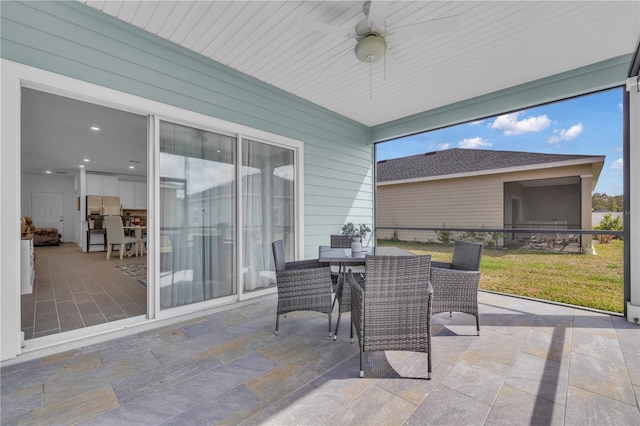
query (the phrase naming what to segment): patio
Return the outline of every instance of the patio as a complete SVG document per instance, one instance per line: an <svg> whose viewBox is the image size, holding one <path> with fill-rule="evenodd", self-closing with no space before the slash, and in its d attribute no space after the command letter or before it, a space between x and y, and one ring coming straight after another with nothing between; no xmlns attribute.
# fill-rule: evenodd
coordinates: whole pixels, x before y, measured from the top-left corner
<svg viewBox="0 0 640 426"><path fill-rule="evenodd" d="M326 316L298 311L281 320L279 337L273 334L276 298L271 296L206 313L178 324L23 362L5 362L1 372L2 398L2 424L85 424L100 425L151 424L465 424L497 424L636 425L640 420L640 328L621 317L483 292L479 294L481 318L481 337L475 336L474 318L470 316L441 314L433 318L433 380L398 377L426 376L426 358L421 354L407 353L367 354L366 379L358 378L358 345L350 344L346 326L335 343L326 337Z"/></svg>

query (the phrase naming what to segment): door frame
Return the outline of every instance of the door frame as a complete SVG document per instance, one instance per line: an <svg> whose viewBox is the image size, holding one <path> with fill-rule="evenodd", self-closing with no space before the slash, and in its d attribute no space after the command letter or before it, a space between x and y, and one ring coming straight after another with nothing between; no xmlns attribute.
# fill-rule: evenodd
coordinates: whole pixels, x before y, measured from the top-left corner
<svg viewBox="0 0 640 426"><path fill-rule="evenodd" d="M214 300L160 312L156 284L159 271L159 230L157 214L159 210L159 144L158 119L163 119L221 131L237 133L239 137L247 137L296 148L296 234L296 258L301 258L304 252L304 196L303 143L297 140L158 102L4 59L0 59L2 73L0 77L1 101L0 187L2 191L4 206L0 211L0 272L0 282L17 283L16 285L0 285L0 360L12 359L23 353L37 351L74 342L84 342L102 335L118 331L133 333L136 328L161 320L173 318L220 306L230 302ZM148 116L147 148L148 162L147 178L148 182L148 258L147 317L136 317L24 341L20 325L20 235L18 226L21 214L21 136L20 132L21 92L22 87L33 89L141 115ZM276 291L272 289L252 296L256 297Z"/></svg>

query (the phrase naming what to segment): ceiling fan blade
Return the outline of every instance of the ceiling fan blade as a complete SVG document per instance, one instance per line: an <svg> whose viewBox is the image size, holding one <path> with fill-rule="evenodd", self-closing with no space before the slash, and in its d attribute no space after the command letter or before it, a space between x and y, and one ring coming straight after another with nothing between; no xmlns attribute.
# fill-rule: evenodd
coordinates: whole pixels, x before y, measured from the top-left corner
<svg viewBox="0 0 640 426"><path fill-rule="evenodd" d="M310 30L332 35L344 38L353 38L353 35L351 31L343 28L319 22L315 21L308 20L303 18L293 18L293 25Z"/></svg>
<svg viewBox="0 0 640 426"><path fill-rule="evenodd" d="M394 28L392 32L395 39L405 39L429 36L457 30L458 24L458 16L451 16L438 19L431 20Z"/></svg>
<svg viewBox="0 0 640 426"><path fill-rule="evenodd" d="M388 48L385 54L385 79L388 77L394 77L402 75L405 71L401 64L397 60L390 50Z"/></svg>
<svg viewBox="0 0 640 426"><path fill-rule="evenodd" d="M369 6L368 19L369 26L371 27L372 32L379 32L385 30L385 20L387 16L388 4L386 1L371 1Z"/></svg>
<svg viewBox="0 0 640 426"><path fill-rule="evenodd" d="M346 56L353 54L353 47L349 47L349 48L345 50L339 55L334 59L328 62L325 66L320 68L319 75L324 75L326 74L331 75L336 74L342 71L344 67L339 67L338 64L341 63Z"/></svg>

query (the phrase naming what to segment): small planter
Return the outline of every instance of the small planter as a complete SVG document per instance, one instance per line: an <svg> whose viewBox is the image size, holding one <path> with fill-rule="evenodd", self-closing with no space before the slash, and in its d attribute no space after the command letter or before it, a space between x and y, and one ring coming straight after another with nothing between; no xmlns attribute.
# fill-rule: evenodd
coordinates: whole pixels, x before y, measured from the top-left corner
<svg viewBox="0 0 640 426"><path fill-rule="evenodd" d="M361 253L362 251L362 245L360 237L353 237L352 241L351 246L352 253Z"/></svg>

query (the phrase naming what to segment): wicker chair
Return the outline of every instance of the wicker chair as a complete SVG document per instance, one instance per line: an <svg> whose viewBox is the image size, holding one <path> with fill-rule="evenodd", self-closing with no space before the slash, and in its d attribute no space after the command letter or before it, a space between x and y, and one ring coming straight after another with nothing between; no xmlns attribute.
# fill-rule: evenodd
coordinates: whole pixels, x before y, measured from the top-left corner
<svg viewBox="0 0 640 426"><path fill-rule="evenodd" d="M344 285L344 277L345 271L343 266L331 264L331 268L332 280L334 288L335 296L333 304L338 304L338 316L333 336L334 340L336 339L342 312L347 312L351 310L351 306L350 287ZM331 247L340 248L351 248L352 238L350 235L336 234L330 235L331 241ZM365 271L364 265L350 265L349 272L354 272L357 281L362 281ZM351 331L351 341L353 341L353 331Z"/></svg>
<svg viewBox="0 0 640 426"><path fill-rule="evenodd" d="M331 248L351 248L352 237L348 235L330 235L331 241ZM354 274L364 274L364 266L358 265L351 265L351 268ZM337 276L340 271L339 265L331 265L332 272L332 276Z"/></svg>
<svg viewBox="0 0 640 426"><path fill-rule="evenodd" d="M364 377L364 352L373 351L409 351L427 353L428 380L431 378L431 321L432 291L429 279L431 255L419 256L367 256L364 286L357 282L352 274L348 274L346 280L351 290L351 322L358 336L360 352L360 377Z"/></svg>
<svg viewBox="0 0 640 426"><path fill-rule="evenodd" d="M330 235L331 247L342 248L350 248L351 246L352 241L352 237L348 235L336 234Z"/></svg>
<svg viewBox="0 0 640 426"><path fill-rule="evenodd" d="M461 241L455 241L452 261L451 263L439 262L431 262L431 282L434 290L433 303L433 314L445 312L459 312L475 316L476 320L477 335L480 335L479 317L477 297L480 274L479 268L482 254L483 244Z"/></svg>
<svg viewBox="0 0 640 426"><path fill-rule="evenodd" d="M282 239L272 243L278 293L277 314L275 330L275 334L278 335L280 315L296 311L315 311L328 314L328 323L329 337L331 337L331 314L332 310L330 269L327 265L316 260L308 260L285 262L284 245Z"/></svg>
<svg viewBox="0 0 640 426"><path fill-rule="evenodd" d="M338 316L333 334L333 339L336 341L342 312L350 312L352 307L351 302L351 290L349 282L345 278L350 276L359 283L364 283L364 273L353 273L353 269L349 268L347 273L344 274L344 277L339 280L333 304L338 304ZM353 327L350 327L350 340L353 344ZM362 267L363 271L364 267Z"/></svg>

